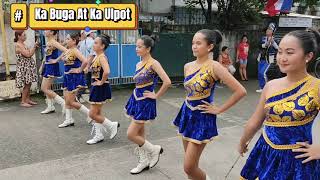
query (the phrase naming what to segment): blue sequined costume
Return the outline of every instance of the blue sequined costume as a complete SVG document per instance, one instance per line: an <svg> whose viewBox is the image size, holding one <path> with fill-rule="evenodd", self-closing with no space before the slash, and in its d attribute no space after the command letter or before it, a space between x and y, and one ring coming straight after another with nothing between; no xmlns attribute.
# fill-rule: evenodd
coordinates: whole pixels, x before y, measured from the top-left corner
<svg viewBox="0 0 320 180"><path fill-rule="evenodd" d="M184 86L187 92L187 96L178 114L173 123L178 129L178 134L182 136L183 139L195 143L200 144L209 142L218 135L216 121L216 115L210 114L201 113L202 111L198 110L197 106L205 103L201 102L204 101L211 103L213 102L213 98L215 85L214 73L212 68L207 65L203 65L200 69L195 72L191 74L186 76L184 80Z"/></svg>
<svg viewBox="0 0 320 180"><path fill-rule="evenodd" d="M301 147L295 143L308 141L312 143L312 123L320 109L319 100L319 90L320 80L309 76L298 82L292 87L279 92L267 98L265 105L266 117L264 124L263 132L252 151L241 173L241 179L256 180L254 179L265 180L320 180L320 161L316 160L302 165L302 159L295 159L296 155L301 154L292 152L292 149Z"/></svg>
<svg viewBox="0 0 320 180"><path fill-rule="evenodd" d="M90 89L90 93L89 102L92 104L102 104L108 102L106 101L111 101L111 88L108 80L106 80L106 81L103 85L99 86L96 86L92 85ZM102 61L105 59L101 59L106 56L103 54L100 55L95 57L95 58L92 63L91 67L92 73L92 83L93 83L97 80L95 79L101 80L104 72L100 61Z"/></svg>
<svg viewBox="0 0 320 180"><path fill-rule="evenodd" d="M158 80L158 76L156 72L152 69L152 65L153 61L147 61L142 67L137 70L136 70L135 74L133 78L137 87L134 90L125 107L127 117L128 117L138 123L144 123L155 119L157 115L156 108L156 101L155 99L145 98L143 95L144 92L153 92Z"/></svg>
<svg viewBox="0 0 320 180"><path fill-rule="evenodd" d="M83 72L79 73L70 73L68 72L72 69L80 68L82 64L82 63L78 58L77 59L73 50L69 50L72 52L69 52L65 60L64 65L64 70L65 68L63 87L64 85L64 90L71 91L75 91L81 88L85 88L86 86L86 81Z"/></svg>
<svg viewBox="0 0 320 180"><path fill-rule="evenodd" d="M42 75L44 78L48 78L61 77L62 75L59 68L59 63L54 63L56 64L44 64L44 68L42 74ZM54 47L53 47L48 44L47 45L45 52L46 50L46 58L45 62L48 63L53 59L57 59L59 56L59 50Z"/></svg>

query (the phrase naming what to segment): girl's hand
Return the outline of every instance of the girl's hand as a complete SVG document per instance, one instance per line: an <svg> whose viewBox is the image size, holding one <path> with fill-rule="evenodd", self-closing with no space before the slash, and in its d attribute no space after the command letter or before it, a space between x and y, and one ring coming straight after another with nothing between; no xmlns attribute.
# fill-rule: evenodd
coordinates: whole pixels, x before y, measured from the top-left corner
<svg viewBox="0 0 320 180"><path fill-rule="evenodd" d="M56 60L49 60L51 61L44 63L47 64L54 64L58 63L58 59L54 59Z"/></svg>
<svg viewBox="0 0 320 180"><path fill-rule="evenodd" d="M103 82L97 79L94 80L96 81L91 84L94 86L99 86L103 85Z"/></svg>
<svg viewBox="0 0 320 180"><path fill-rule="evenodd" d="M152 99L157 99L157 95L153 92L147 91L146 90L143 94L144 97Z"/></svg>
<svg viewBox="0 0 320 180"><path fill-rule="evenodd" d="M218 114L220 114L222 112L220 107L218 107L207 102L202 100L202 102L205 104L199 105L198 104L197 108L202 111L204 111L200 113Z"/></svg>
<svg viewBox="0 0 320 180"><path fill-rule="evenodd" d="M81 69L79 68L74 68L70 70L69 73L72 73L77 74L81 73Z"/></svg>
<svg viewBox="0 0 320 180"><path fill-rule="evenodd" d="M307 142L297 142L296 144L303 146L303 147L291 150L294 152L299 152L304 153L296 156L294 157L298 159L301 158L307 158L301 162L304 163L306 163L312 161L312 160L316 160L320 159L320 145L311 144L311 145Z"/></svg>
<svg viewBox="0 0 320 180"><path fill-rule="evenodd" d="M245 153L248 151L248 143L244 143L240 142L238 146L238 151L239 153L243 158L244 154Z"/></svg>

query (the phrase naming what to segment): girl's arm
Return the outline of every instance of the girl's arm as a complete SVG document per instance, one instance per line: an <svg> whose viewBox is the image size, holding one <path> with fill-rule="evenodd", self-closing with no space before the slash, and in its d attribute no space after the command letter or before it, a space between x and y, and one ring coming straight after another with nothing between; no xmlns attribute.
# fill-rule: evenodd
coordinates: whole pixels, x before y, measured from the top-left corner
<svg viewBox="0 0 320 180"><path fill-rule="evenodd" d="M99 58L101 59L97 59L99 60L104 72L103 71L103 75L101 81L100 81L96 79L96 80L93 84L93 85L100 86L104 84L108 78L108 77L110 73L110 68L108 62L106 58Z"/></svg>
<svg viewBox="0 0 320 180"><path fill-rule="evenodd" d="M268 82L262 92L260 99L255 111L248 121L246 125L242 136L240 140L240 143L238 149L239 153L243 156L243 152L244 154L247 150L247 146L249 142L253 137L256 133L261 127L265 119L265 111L264 111L266 96L266 92L268 88L269 84Z"/></svg>
<svg viewBox="0 0 320 180"><path fill-rule="evenodd" d="M37 47L36 43L32 49L28 49L23 47L20 45L16 44L15 49L16 47L16 54L22 54L22 56L29 58L33 56Z"/></svg>
<svg viewBox="0 0 320 180"><path fill-rule="evenodd" d="M163 83L160 89L159 90L156 94L152 92L148 92L144 93L144 96L148 98L155 99L156 99L162 96L167 90L171 84L171 80L170 79L164 70L161 65L158 61L154 61L154 63L152 65L152 69L158 74L161 79Z"/></svg>
<svg viewBox="0 0 320 180"><path fill-rule="evenodd" d="M214 76L218 79L222 80L233 92L232 96L220 107L215 106L203 101L206 104L202 105L199 105L200 110L203 110L202 114L203 113L219 114L226 111L227 110L239 101L239 100L247 94L246 89L229 73L227 69L223 67L220 63L216 62L213 62Z"/></svg>
<svg viewBox="0 0 320 180"><path fill-rule="evenodd" d="M50 42L50 44L58 49L63 52L66 52L68 49L63 46L58 42L55 40L50 40L49 44Z"/></svg>

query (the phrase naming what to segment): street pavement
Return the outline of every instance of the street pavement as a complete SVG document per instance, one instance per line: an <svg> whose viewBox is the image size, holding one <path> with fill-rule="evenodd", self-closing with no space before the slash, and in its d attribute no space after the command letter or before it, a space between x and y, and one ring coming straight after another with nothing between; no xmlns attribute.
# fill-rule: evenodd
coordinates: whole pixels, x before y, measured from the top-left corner
<svg viewBox="0 0 320 180"><path fill-rule="evenodd" d="M137 157L133 154L135 146L126 137L126 130L130 122L124 115L123 109L133 89L113 89L113 101L103 107L105 116L114 121L119 121L121 125L118 135L112 140L106 139L101 143L94 145L87 145L85 141L90 138L91 127L87 124L86 119L80 112L74 111L75 126L61 129L57 127L63 120L60 107L56 106L56 113L41 116L40 112L45 108L44 99L41 95L33 97L41 104L31 108L20 108L18 99L4 102L0 102L0 180L129 180L182 180L187 179L183 170L183 151L181 138L177 136L176 129L171 122L175 118L184 99L185 91L181 85L174 85L158 102L158 116L155 121L147 125L147 138L151 143L163 146L164 151L157 166L138 175L132 175L128 172L137 164ZM228 111L218 116L219 136L207 145L200 161L200 165L210 176L212 180L224 180L227 173L238 157L237 146L245 123L254 111L260 95L255 92L258 82L253 80L243 83L249 94ZM215 103L219 105L230 97L231 91L226 87L216 89L215 96ZM239 159L227 179L239 179L239 174L247 157ZM253 146L259 134L258 133L249 147Z"/></svg>

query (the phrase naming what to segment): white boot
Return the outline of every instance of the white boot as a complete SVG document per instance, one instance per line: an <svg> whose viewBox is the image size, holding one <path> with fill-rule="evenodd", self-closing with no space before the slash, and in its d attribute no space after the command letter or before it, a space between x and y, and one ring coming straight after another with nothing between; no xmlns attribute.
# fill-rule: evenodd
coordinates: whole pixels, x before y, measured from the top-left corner
<svg viewBox="0 0 320 180"><path fill-rule="evenodd" d="M95 136L91 139L86 142L86 143L90 145L98 143L103 141L104 139L103 132L102 134L103 128L104 128L102 124L98 123L94 123L92 127L92 131L91 133L92 135L94 131L95 132Z"/></svg>
<svg viewBox="0 0 320 180"><path fill-rule="evenodd" d="M57 126L60 128L62 128L70 126L74 126L74 119L72 117L72 109L66 109L66 118L64 122L61 124Z"/></svg>
<svg viewBox="0 0 320 180"><path fill-rule="evenodd" d="M54 101L59 104L61 105L61 106L62 111L61 109L63 115L64 114L66 113L65 105L65 102L63 98L58 95L57 94L54 98Z"/></svg>
<svg viewBox="0 0 320 180"><path fill-rule="evenodd" d="M158 162L160 157L160 154L162 154L163 150L161 146L159 145L154 145L149 142L146 139L145 142L141 148L145 150L145 151L149 153L150 157L150 168L154 167Z"/></svg>
<svg viewBox="0 0 320 180"><path fill-rule="evenodd" d="M43 112L42 110L41 114L47 114L55 112L55 108L53 104L53 100L52 99L48 99L47 97L46 101L47 107Z"/></svg>
<svg viewBox="0 0 320 180"><path fill-rule="evenodd" d="M116 136L118 132L118 127L119 129L120 125L118 122L113 122L106 118L105 118L104 122L102 124L106 129L106 130L110 132L110 134L109 138L112 139Z"/></svg>
<svg viewBox="0 0 320 180"><path fill-rule="evenodd" d="M206 180L212 180L210 178L206 173Z"/></svg>
<svg viewBox="0 0 320 180"><path fill-rule="evenodd" d="M133 168L130 172L132 174L138 174L144 170L150 169L149 168L149 160L147 156L147 152L143 149L141 147L137 147L136 149L135 147L135 153L138 157L139 160L138 163L137 167Z"/></svg>
<svg viewBox="0 0 320 180"><path fill-rule="evenodd" d="M83 113L87 116L87 120L88 124L93 124L93 118L92 120L89 116L89 110L86 106L82 105L81 106L79 110L79 111Z"/></svg>

